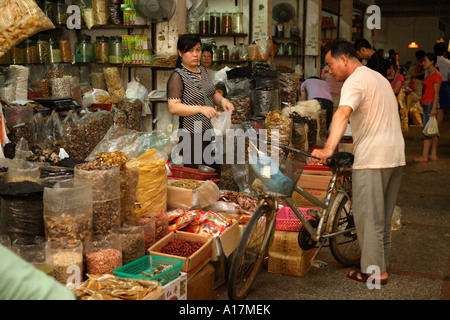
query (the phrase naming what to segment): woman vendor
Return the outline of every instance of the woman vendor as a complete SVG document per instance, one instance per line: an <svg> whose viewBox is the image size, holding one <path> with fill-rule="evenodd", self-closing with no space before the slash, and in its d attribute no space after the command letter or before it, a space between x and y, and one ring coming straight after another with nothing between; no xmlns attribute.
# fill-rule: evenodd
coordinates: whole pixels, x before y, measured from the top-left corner
<svg viewBox="0 0 450 320"><path fill-rule="evenodd" d="M167 89L168 105L170 113L180 117L178 134L179 138L179 145L183 159L183 166L196 168L201 164L213 167L220 176L220 168L223 158L221 154L214 154L213 164L207 155L212 153L204 152L210 144L212 140L204 135L206 131L213 128L210 119L218 116L215 106L221 105L225 111L234 111L233 104L216 91L215 87L207 71L203 66L199 65L202 53L201 41L199 37L189 34L185 34L178 39L177 46L178 56L177 67L170 77L167 84ZM183 143L183 139L191 139L188 143Z"/></svg>

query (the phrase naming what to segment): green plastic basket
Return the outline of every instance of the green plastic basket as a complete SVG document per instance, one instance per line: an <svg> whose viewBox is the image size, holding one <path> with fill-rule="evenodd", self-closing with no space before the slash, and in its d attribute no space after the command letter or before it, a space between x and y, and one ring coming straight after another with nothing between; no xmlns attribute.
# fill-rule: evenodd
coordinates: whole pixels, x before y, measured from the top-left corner
<svg viewBox="0 0 450 320"><path fill-rule="evenodd" d="M154 280L160 282L161 285L164 285L175 279L179 276L181 268L184 262L184 260L170 258L159 256L151 255L147 255L140 258L121 267L114 270L114 274L119 277L126 278L133 278L147 280ZM155 276L151 277L144 276L139 273L143 272L148 274L161 265L172 265L172 267L159 274Z"/></svg>

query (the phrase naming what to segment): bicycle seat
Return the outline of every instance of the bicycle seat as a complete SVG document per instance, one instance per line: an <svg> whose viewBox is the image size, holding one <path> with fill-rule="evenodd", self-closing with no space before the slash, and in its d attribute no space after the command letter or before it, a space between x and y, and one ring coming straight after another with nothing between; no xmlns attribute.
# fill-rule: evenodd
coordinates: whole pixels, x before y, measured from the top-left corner
<svg viewBox="0 0 450 320"><path fill-rule="evenodd" d="M339 152L334 154L329 158L327 160L327 166L333 169L335 169L345 167L351 167L354 161L354 156L352 153L346 152Z"/></svg>

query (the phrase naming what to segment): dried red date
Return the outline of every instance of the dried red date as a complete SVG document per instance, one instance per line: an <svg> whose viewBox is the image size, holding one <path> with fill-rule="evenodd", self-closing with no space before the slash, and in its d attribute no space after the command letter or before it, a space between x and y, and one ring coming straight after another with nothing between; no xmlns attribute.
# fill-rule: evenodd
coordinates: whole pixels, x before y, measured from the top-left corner
<svg viewBox="0 0 450 320"><path fill-rule="evenodd" d="M160 251L162 253L173 255L175 255L185 257L189 257L199 249L203 246L204 243L200 241L193 241L185 239L173 239L168 242Z"/></svg>

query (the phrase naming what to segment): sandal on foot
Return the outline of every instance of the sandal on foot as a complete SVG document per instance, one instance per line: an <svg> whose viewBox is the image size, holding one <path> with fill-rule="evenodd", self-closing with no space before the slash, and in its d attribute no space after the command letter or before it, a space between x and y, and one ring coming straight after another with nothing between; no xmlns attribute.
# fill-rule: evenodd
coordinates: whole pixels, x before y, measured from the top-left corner
<svg viewBox="0 0 450 320"><path fill-rule="evenodd" d="M429 158L429 160L434 162L438 161L438 158Z"/></svg>
<svg viewBox="0 0 450 320"><path fill-rule="evenodd" d="M428 158L427 160L424 160L420 158L418 158L414 159L415 162L422 163L427 163L428 162Z"/></svg>
<svg viewBox="0 0 450 320"><path fill-rule="evenodd" d="M353 280L360 282L367 282L367 281L370 277L372 282L374 280L378 280L380 285L384 285L387 283L387 279L379 279L371 278L371 275L357 271L351 271L351 272L347 274L347 277Z"/></svg>

